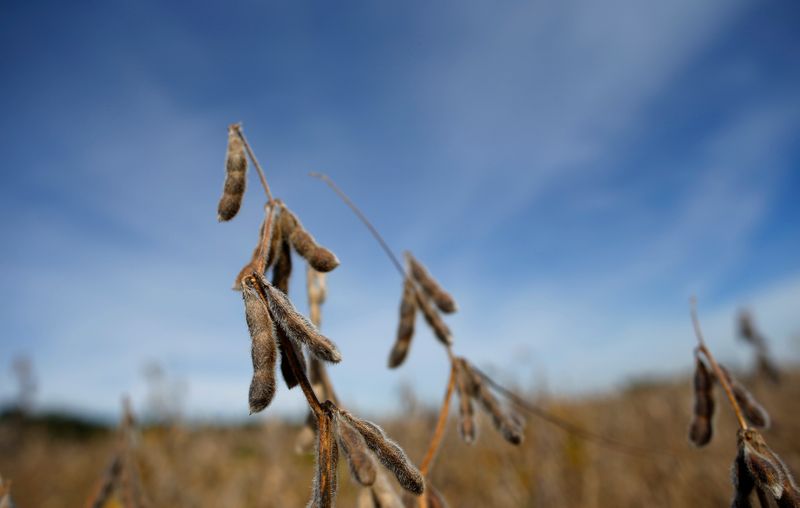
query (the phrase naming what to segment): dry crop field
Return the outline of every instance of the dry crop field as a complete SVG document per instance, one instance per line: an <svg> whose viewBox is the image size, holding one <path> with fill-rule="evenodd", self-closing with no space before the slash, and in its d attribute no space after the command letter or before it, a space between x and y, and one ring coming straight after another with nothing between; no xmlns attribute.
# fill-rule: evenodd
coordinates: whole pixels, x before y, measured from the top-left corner
<svg viewBox="0 0 800 508"><path fill-rule="evenodd" d="M385 421L378 415L363 415L339 398L326 368L330 363L349 368L335 341L320 329L327 295L326 274L340 266L336 254L318 242L288 205L273 193L240 124L229 125L223 193L217 208L220 223L236 218L247 188L249 166L253 165L264 193L264 217L251 255L231 284L242 296L244 315L251 339L252 378L247 395L251 414L267 412L280 383L309 405L306 420L297 426L273 418L245 427L230 426L140 425L126 401L116 430L63 419L32 419L23 412L9 412L0 425L0 474L14 483L0 482L0 508L37 506L214 507L356 506L366 508L409 507L559 507L714 506L800 508L800 491L791 472L800 469L800 428L795 407L800 395L800 372L775 366L766 341L746 312L739 316L739 334L755 354L753 372L731 372L718 362L705 342L694 302L691 307L697 347L686 351L687 365L694 364L693 378L637 384L622 392L589 399L550 399L508 388L476 367L479 360L461 356L446 317L459 310L455 299L410 251L400 260L361 211L327 175L315 174L343 199L376 239L403 281L395 342L388 354L388 368L402 368L419 327L427 327L450 363L441 407L404 410L404 418ZM288 295L289 280L299 273L306 283L305 295ZM297 310L300 299L309 303L309 317Z"/></svg>
<svg viewBox="0 0 800 508"><path fill-rule="evenodd" d="M578 437L534 417L527 418L524 443L515 448L489 429L490 421L479 422L485 429L473 446L464 446L457 432L455 418L451 418L431 478L451 507L518 507L551 506L576 507L729 507L732 495L729 470L736 451L736 425L732 412L724 406L716 417L715 439L704 449L696 449L686 440L692 405L690 378L631 387L622 393L588 400L545 400L529 397L556 415L610 438L643 448L632 452ZM139 431L137 460L150 506L201 507L304 507L311 491L309 478L314 475L314 455L295 453L294 442L301 428L269 418L261 424L245 427L197 427L147 428ZM60 436L36 427L16 428L8 421L0 428L0 471L13 481L14 499L19 507L83 506L103 472L117 442L112 430L82 437ZM777 390L763 381L752 383L754 393L770 411L774 422L764 436L792 470L800 470L800 427L795 406L800 398L800 371L791 372ZM435 408L413 410L407 420L379 421L415 461L422 458L436 415ZM348 478L347 465L339 464L339 506L355 506L363 488Z"/></svg>

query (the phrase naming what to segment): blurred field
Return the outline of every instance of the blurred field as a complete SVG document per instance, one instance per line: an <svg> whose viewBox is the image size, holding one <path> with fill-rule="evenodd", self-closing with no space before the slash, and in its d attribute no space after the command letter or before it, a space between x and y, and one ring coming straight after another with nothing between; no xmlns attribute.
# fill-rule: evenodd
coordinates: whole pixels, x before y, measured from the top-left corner
<svg viewBox="0 0 800 508"><path fill-rule="evenodd" d="M621 393L584 400L535 400L556 414L593 432L651 450L642 454L630 454L575 437L533 417L528 417L525 442L518 449L504 442L483 418L478 442L471 447L462 443L457 432L453 416L430 479L454 507L728 507L732 491L728 474L735 451L735 422L730 408L719 400L714 439L706 449L695 450L687 442L686 433L692 402L689 378L665 382L635 383ZM302 507L308 501L313 473L313 456L298 456L293 449L298 427L269 418L247 427L152 427L141 431L138 452L145 488L153 507ZM20 508L82 506L106 466L115 442L114 432L97 428L23 423L7 417L0 426L0 474L12 480L14 498ZM767 440L796 474L800 469L800 370L794 369L777 388L757 380L745 380L773 417L773 427L764 433ZM380 421L416 462L421 459L436 419L436 408L410 410L409 416L399 421ZM340 461L338 506L355 506L359 488L350 480L345 462Z"/></svg>

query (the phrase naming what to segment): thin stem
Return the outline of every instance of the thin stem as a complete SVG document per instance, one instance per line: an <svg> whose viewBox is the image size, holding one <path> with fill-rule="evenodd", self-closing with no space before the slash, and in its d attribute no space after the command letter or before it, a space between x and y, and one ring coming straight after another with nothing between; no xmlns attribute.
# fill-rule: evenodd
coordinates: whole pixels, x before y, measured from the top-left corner
<svg viewBox="0 0 800 508"><path fill-rule="evenodd" d="M476 368L474 369L492 386L500 393L520 407L567 432L580 437L632 455L651 456L655 452L675 456L673 452L655 450L648 448L632 446L582 429L566 421L559 418L536 406L494 381ZM412 280L412 287L418 299L425 297L415 280L410 277L400 262L381 235L361 211L339 187L326 175L322 173L312 172L311 176L324 181L345 203L357 216L368 229L380 245L392 263L403 278ZM454 364L455 356L451 345L443 344L452 366ZM450 403L447 397L443 409L446 415L446 405ZM448 392L452 392L452 387L448 386ZM440 413L440 423L442 418Z"/></svg>
<svg viewBox="0 0 800 508"><path fill-rule="evenodd" d="M743 430L747 430L748 426L728 380L715 358L705 343L697 314L696 305L696 300L693 296L690 300L691 317L698 342L698 349L706 358L710 363L716 377L722 386L734 411L740 427Z"/></svg>
<svg viewBox="0 0 800 508"><path fill-rule="evenodd" d="M437 451L443 438L449 412L450 402L452 398L455 382L456 371L454 363L451 366L449 378L444 399L439 414L436 427L420 469L423 476L427 475Z"/></svg>
<svg viewBox="0 0 800 508"><path fill-rule="evenodd" d="M275 207L272 200L265 205L266 215L259 246L259 258L255 267L256 271L262 275L266 269L266 263L270 252L271 246L272 230Z"/></svg>
<svg viewBox="0 0 800 508"><path fill-rule="evenodd" d="M360 210L338 186L325 174L316 172L312 172L310 175L323 181L333 190L337 193L340 197L365 225L390 259L400 274L405 278L406 273L400 261L377 230Z"/></svg>
<svg viewBox="0 0 800 508"><path fill-rule="evenodd" d="M262 185L268 198L269 202L273 202L274 200L269 186L266 179L265 174L243 132L241 126L241 122L233 125L234 128L241 139L250 158L258 173Z"/></svg>
<svg viewBox="0 0 800 508"><path fill-rule="evenodd" d="M286 357L289 361L290 368L295 377L298 381L310 407L318 419L325 411L313 390L304 370L303 370L292 342L284 334L280 334L279 337L281 349L286 352ZM259 284L254 281L253 285L258 291L265 305L269 306L267 296ZM257 273L250 276L256 277Z"/></svg>
<svg viewBox="0 0 800 508"><path fill-rule="evenodd" d="M330 177L323 173L315 172L311 172L310 176L321 180L325 182L345 203L357 216L375 238L398 272L405 280L408 279L412 281L412 287L417 298L424 298L426 297L418 286L418 283L407 273L399 259L390 248L382 236L365 215L355 204L333 181ZM444 344L449 359L453 364L454 356L451 345Z"/></svg>

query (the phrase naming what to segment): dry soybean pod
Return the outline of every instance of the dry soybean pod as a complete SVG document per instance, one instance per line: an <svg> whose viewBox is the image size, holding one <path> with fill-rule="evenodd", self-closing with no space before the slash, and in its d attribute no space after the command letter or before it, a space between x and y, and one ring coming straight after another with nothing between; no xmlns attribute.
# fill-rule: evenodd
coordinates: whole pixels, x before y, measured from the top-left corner
<svg viewBox="0 0 800 508"><path fill-rule="evenodd" d="M408 353L413 336L417 307L414 287L413 282L410 278L405 278L399 314L399 321L396 340L392 350L390 353L388 364L389 368L395 368L401 365L404 361Z"/></svg>
<svg viewBox="0 0 800 508"><path fill-rule="evenodd" d="M333 342L318 331L315 326L297 311L284 293L275 288L260 276L258 280L263 290L267 295L270 311L278 327L282 328L289 338L308 347L309 352L317 358L334 363L341 361L341 355Z"/></svg>
<svg viewBox="0 0 800 508"><path fill-rule="evenodd" d="M274 326L267 305L263 300L258 289L255 277L249 277L244 280L243 296L245 307L245 315L252 342L251 354L254 371L249 391L249 405L251 414L261 411L269 405L275 393L275 367L277 356L277 346Z"/></svg>
<svg viewBox="0 0 800 508"><path fill-rule="evenodd" d="M462 438L466 443L471 444L475 442L477 432L477 428L474 416L474 407L472 398L471 381L469 378L469 373L465 371L464 361L458 357L455 361L456 377L456 388L459 399L459 431Z"/></svg>
<svg viewBox="0 0 800 508"><path fill-rule="evenodd" d="M233 124L228 127L228 142L225 165L226 169L226 177L221 198L218 205L218 218L219 222L232 220L239 211L246 188L247 160L243 143L238 133L239 124Z"/></svg>
<svg viewBox="0 0 800 508"><path fill-rule="evenodd" d="M780 460L769 448L758 431L754 429L739 430L738 437L739 449L746 467L757 487L769 493L777 500L782 496L784 483L784 471L785 467Z"/></svg>
<svg viewBox="0 0 800 508"><path fill-rule="evenodd" d="M376 456L383 466L393 473L402 487L407 490L416 494L421 494L424 490L424 480L419 471L408 458L405 453L398 445L388 438L381 428L371 422L357 418L345 410L340 409L339 413L344 420L355 428L363 437L367 446Z"/></svg>
<svg viewBox="0 0 800 508"><path fill-rule="evenodd" d="M768 413L758 402L752 394L740 383L736 380L724 366L720 365L720 367L733 392L735 399L740 406L743 412L745 417L752 426L761 429L768 428L770 424L770 418Z"/></svg>
<svg viewBox="0 0 800 508"><path fill-rule="evenodd" d="M337 415L336 420L336 430L339 446L347 460L351 471L351 475L357 482L363 486L370 486L374 484L376 476L376 469L364 439L362 435L357 431L346 421Z"/></svg>
<svg viewBox="0 0 800 508"><path fill-rule="evenodd" d="M280 233L281 240L278 244L278 248L275 256L276 260L273 267L272 274L272 285L285 294L288 294L289 282L292 271L291 249L287 241L287 229L289 221L284 218L287 216L282 210L278 220L277 229ZM280 367L282 376L288 388L291 389L298 385L299 381L296 377L290 366L289 360L286 358L287 352L281 348L280 353ZM302 348L300 344L293 342L299 363L305 371L306 365ZM288 337L283 329L279 327L278 332L279 335Z"/></svg>
<svg viewBox="0 0 800 508"><path fill-rule="evenodd" d="M452 334L449 328L444 322L436 309L431 305L427 295L420 291L415 291L417 304L423 315L427 323L432 329L436 337L444 344L448 346L452 345Z"/></svg>
<svg viewBox="0 0 800 508"><path fill-rule="evenodd" d="M431 275L428 271L409 251L405 253L410 269L411 275L421 286L425 293L429 295L439 309L445 313L453 313L457 311L457 306L452 296L446 291L442 287Z"/></svg>
<svg viewBox="0 0 800 508"><path fill-rule="evenodd" d="M318 244L314 238L303 226L297 217L287 207L285 209L295 221L295 226L289 237L292 245L299 255L306 259L313 268L319 272L329 272L336 268L340 263L338 259L333 252Z"/></svg>
<svg viewBox="0 0 800 508"><path fill-rule="evenodd" d="M713 396L713 377L699 356L696 357L696 365L693 384L694 386L694 399L693 418L690 425L689 436L690 441L696 446L700 447L705 445L711 440L713 432L713 425L712 420L715 407L715 402Z"/></svg>
<svg viewBox="0 0 800 508"><path fill-rule="evenodd" d="M475 392L475 397L480 403L484 410L491 416L495 427L508 442L515 445L519 445L523 439L522 431L519 422L513 417L503 411L501 405L491 392L486 384L480 376L472 370L467 361L461 361L462 367L466 369L472 380L472 388Z"/></svg>

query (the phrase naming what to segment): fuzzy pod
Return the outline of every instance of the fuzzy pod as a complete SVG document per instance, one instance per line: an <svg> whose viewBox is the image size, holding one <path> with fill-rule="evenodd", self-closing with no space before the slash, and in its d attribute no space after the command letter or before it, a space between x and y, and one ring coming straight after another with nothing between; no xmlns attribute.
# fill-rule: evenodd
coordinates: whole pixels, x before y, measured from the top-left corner
<svg viewBox="0 0 800 508"><path fill-rule="evenodd" d="M368 448L374 453L383 466L392 472L402 487L407 490L416 494L424 493L424 480L421 474L398 445L388 438L382 429L374 423L357 418L345 410L339 408L339 415L362 435Z"/></svg>
<svg viewBox="0 0 800 508"><path fill-rule="evenodd" d="M474 415L474 408L472 396L471 382L469 373L465 371L464 362L457 359L455 363L456 388L459 399L459 432L462 438L467 444L471 444L475 442L477 434L477 427Z"/></svg>
<svg viewBox="0 0 800 508"><path fill-rule="evenodd" d="M457 373L461 378L462 386L467 394L474 398L477 397L479 388L483 381L480 375L476 373L467 359L463 357L456 357L455 361L457 365Z"/></svg>
<svg viewBox="0 0 800 508"><path fill-rule="evenodd" d="M280 212L278 218L278 224L281 231L283 241L288 241L292 233L299 223L299 219L297 217L286 205L281 202L280 207Z"/></svg>
<svg viewBox="0 0 800 508"><path fill-rule="evenodd" d="M292 389L299 384L299 380L292 369L290 359L286 356L291 353L285 348L280 348L280 366L281 374L288 389ZM297 362L305 375L307 372L307 365L301 344L299 344L288 337L283 329L276 327L277 337L280 344L289 343L292 347L297 358Z"/></svg>
<svg viewBox="0 0 800 508"><path fill-rule="evenodd" d="M291 221L291 230L287 232L286 237L301 257L305 258L312 267L318 272L324 273L331 271L337 267L340 263L337 257L329 250L319 245L311 234L305 229L300 221L294 213L287 207L283 205L281 216L285 215L287 221Z"/></svg>
<svg viewBox="0 0 800 508"><path fill-rule="evenodd" d="M779 508L800 508L800 492L796 486L792 487L785 487L781 497L777 500L777 504Z"/></svg>
<svg viewBox="0 0 800 508"><path fill-rule="evenodd" d="M396 341L390 354L388 364L389 368L395 368L401 365L404 361L408 353L413 336L417 307L414 287L412 279L406 278L404 281L403 292L400 306L399 317L399 322L397 332Z"/></svg>
<svg viewBox="0 0 800 508"><path fill-rule="evenodd" d="M304 229L299 224L292 233L290 239L293 246L298 253L309 262L314 269L320 272L329 272L336 268L340 263L337 257L329 250L318 244L310 233Z"/></svg>
<svg viewBox="0 0 800 508"><path fill-rule="evenodd" d="M292 271L291 249L287 241L283 240L278 243L275 253L275 260L272 272L272 285L277 289L288 295L289 283ZM298 385L299 381L291 368L291 365L287 357L287 351L281 347L280 356L281 360L280 367L282 376L288 388L291 389ZM291 226L291 222L284 219L289 215L281 212L278 221L277 229L281 238L286 238L287 228ZM292 344L297 355L299 364L306 372L306 363L302 348L298 343L294 342ZM279 343L283 343L284 340L290 340L286 333L281 327L277 329Z"/></svg>
<svg viewBox="0 0 800 508"><path fill-rule="evenodd" d="M760 433L754 429L739 430L738 438L739 455L756 486L764 491L770 493L776 500L782 496L786 479L785 475L786 467L777 455L768 447Z"/></svg>
<svg viewBox="0 0 800 508"><path fill-rule="evenodd" d="M307 506L311 508L330 508L334 507L337 488L338 447L334 434L334 425L333 417L330 411L323 411L317 420L317 433L318 437L316 455L316 472L314 482L312 499Z"/></svg>
<svg viewBox="0 0 800 508"><path fill-rule="evenodd" d="M758 402L752 394L740 383L736 380L724 366L720 365L721 370L730 386L734 396L748 422L753 426L760 429L764 429L770 427L770 418L768 413Z"/></svg>
<svg viewBox="0 0 800 508"><path fill-rule="evenodd" d="M284 330L289 339L306 346L312 355L324 361L335 363L341 362L341 355L333 342L318 331L316 327L297 311L286 295L267 282L264 278L260 277L258 281L267 296L270 311L278 327Z"/></svg>
<svg viewBox="0 0 800 508"><path fill-rule="evenodd" d="M510 416L503 412L499 403L484 383L481 383L478 393L478 399L484 409L492 418L494 424L505 440L514 445L519 445L523 440L523 436L521 428L518 421Z"/></svg>
<svg viewBox="0 0 800 508"><path fill-rule="evenodd" d="M452 345L452 334L449 328L444 322L437 310L431 305L427 295L419 291L415 292L417 305L421 311L426 322L431 328L439 341L448 346Z"/></svg>
<svg viewBox="0 0 800 508"><path fill-rule="evenodd" d="M272 271L272 285L279 290L288 295L289 283L292 271L292 267L291 250L289 245L285 240L279 244L274 265Z"/></svg>
<svg viewBox="0 0 800 508"><path fill-rule="evenodd" d="M694 377L694 405L693 418L690 425L689 436L690 441L696 446L700 447L705 445L711 440L713 433L713 423L712 421L715 408L715 402L713 396L713 376L707 368L702 360L698 357L696 360L696 365Z"/></svg>
<svg viewBox="0 0 800 508"><path fill-rule="evenodd" d="M239 125L230 125L228 131L228 142L225 165L226 169L226 177L221 198L218 205L218 218L219 222L232 220L239 211L246 188L247 160L243 142L238 132Z"/></svg>
<svg viewBox="0 0 800 508"><path fill-rule="evenodd" d="M734 498L731 504L732 508L754 508L751 502L751 494L755 488L755 483L748 470L744 460L742 448L740 448L734 461L731 471L731 477L734 488Z"/></svg>
<svg viewBox="0 0 800 508"><path fill-rule="evenodd" d="M269 250L266 254L265 269L273 267L277 260L281 254L281 244L286 241L280 222L280 214L277 217L273 218L273 222L270 234L270 239ZM255 256L261 255L260 251L256 251ZM254 256L254 262L258 258Z"/></svg>
<svg viewBox="0 0 800 508"><path fill-rule="evenodd" d="M337 415L336 420L336 431L338 439L339 447L348 462L353 479L363 486L370 486L374 484L376 477L376 469L363 436L347 422Z"/></svg>
<svg viewBox="0 0 800 508"><path fill-rule="evenodd" d="M452 296L446 291L442 287L431 275L428 271L410 252L406 252L406 256L412 277L419 283L423 290L435 303L439 310L445 313L453 313L457 311L457 306Z"/></svg>
<svg viewBox="0 0 800 508"><path fill-rule="evenodd" d="M474 398L478 400L484 411L491 416L495 428L499 431L506 441L514 445L519 445L523 440L522 427L522 423L516 415L504 412L500 404L491 392L481 376L471 368L470 364L465 359L460 358L460 366L469 377L468 384L472 385L465 388L472 392Z"/></svg>
<svg viewBox="0 0 800 508"><path fill-rule="evenodd" d="M243 297L245 308L245 315L252 342L251 349L251 354L254 371L249 390L249 405L251 414L259 412L268 406L275 394L275 368L277 357L277 345L274 326L267 306L263 300L254 277L244 279Z"/></svg>

